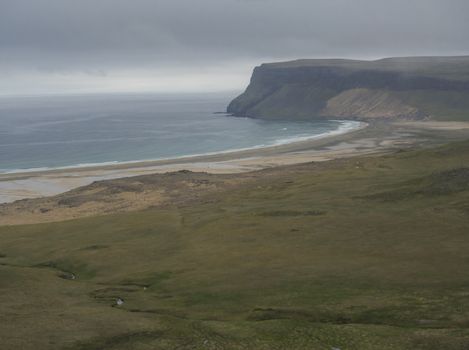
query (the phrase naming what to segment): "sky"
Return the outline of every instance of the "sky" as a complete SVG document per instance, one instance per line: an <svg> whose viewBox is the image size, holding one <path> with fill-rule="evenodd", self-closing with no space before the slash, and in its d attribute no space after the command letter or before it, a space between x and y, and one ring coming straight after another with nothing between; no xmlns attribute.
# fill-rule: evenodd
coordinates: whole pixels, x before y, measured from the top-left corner
<svg viewBox="0 0 469 350"><path fill-rule="evenodd" d="M469 0L463 0L17 0L0 0L0 95L114 92L205 92L242 90L248 83L253 68L261 63L302 58L327 58L332 57L370 59L394 56L435 55L469 55Z"/></svg>

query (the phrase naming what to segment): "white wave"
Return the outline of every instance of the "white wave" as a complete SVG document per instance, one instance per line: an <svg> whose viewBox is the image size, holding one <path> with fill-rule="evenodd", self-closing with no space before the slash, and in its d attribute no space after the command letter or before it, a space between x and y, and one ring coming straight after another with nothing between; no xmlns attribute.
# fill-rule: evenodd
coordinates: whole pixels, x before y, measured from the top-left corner
<svg viewBox="0 0 469 350"><path fill-rule="evenodd" d="M367 124L363 122L355 121L333 120L334 121L340 123L338 128L334 130L314 135L308 135L294 136L277 140L267 144L261 144L249 147L232 149L219 151L195 154L190 154L172 157L164 158L145 159L128 161L110 161L95 163L82 163L71 165L55 167L42 167L22 169L0 169L0 174L30 173L35 172L84 168L101 167L105 166L133 164L139 163L161 161L165 161L206 156L211 156L221 154L226 154L265 148L307 141L340 135L361 128Z"/></svg>

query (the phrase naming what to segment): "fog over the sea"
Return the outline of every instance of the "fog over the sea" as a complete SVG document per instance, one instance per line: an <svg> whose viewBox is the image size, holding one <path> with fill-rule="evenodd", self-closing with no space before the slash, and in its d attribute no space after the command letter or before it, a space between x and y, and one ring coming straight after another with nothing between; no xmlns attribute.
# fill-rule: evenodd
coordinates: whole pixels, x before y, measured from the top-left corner
<svg viewBox="0 0 469 350"><path fill-rule="evenodd" d="M0 0L0 95L10 94L149 91L164 92L222 91L242 89L248 82L252 67L262 62L304 58L342 57L371 59L389 56L426 55L469 55L469 1L465 0L165 0Z"/></svg>

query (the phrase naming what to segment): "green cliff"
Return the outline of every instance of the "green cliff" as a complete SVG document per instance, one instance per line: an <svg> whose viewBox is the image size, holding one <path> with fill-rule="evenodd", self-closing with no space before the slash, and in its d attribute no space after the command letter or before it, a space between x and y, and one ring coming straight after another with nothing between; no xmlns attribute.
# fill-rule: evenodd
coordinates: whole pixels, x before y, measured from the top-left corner
<svg viewBox="0 0 469 350"><path fill-rule="evenodd" d="M410 119L429 118L444 120L469 120L469 55L456 57L424 57L390 58L373 61L343 60L300 60L287 62L264 64L255 68L249 85L245 92L233 100L227 108L228 113L238 116L269 119L303 119L336 118L372 119L379 118L406 118Z"/></svg>

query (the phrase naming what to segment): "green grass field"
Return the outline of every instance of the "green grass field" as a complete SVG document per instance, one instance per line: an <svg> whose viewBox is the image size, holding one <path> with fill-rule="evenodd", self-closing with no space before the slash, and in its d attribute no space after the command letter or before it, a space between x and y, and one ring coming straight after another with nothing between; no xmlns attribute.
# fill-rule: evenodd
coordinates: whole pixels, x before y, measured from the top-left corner
<svg viewBox="0 0 469 350"><path fill-rule="evenodd" d="M469 121L469 92L443 91L434 91L414 90L416 91L393 92L393 95L399 98L407 104L416 107L425 114L431 116L433 120L448 121Z"/></svg>
<svg viewBox="0 0 469 350"><path fill-rule="evenodd" d="M0 228L0 349L87 349L357 349L420 349L424 350L469 349L469 141L428 150L406 151L384 156L342 160L319 164L308 164L267 172L239 188L214 193L195 204L55 223ZM125 300L123 305L115 306L117 298Z"/></svg>

